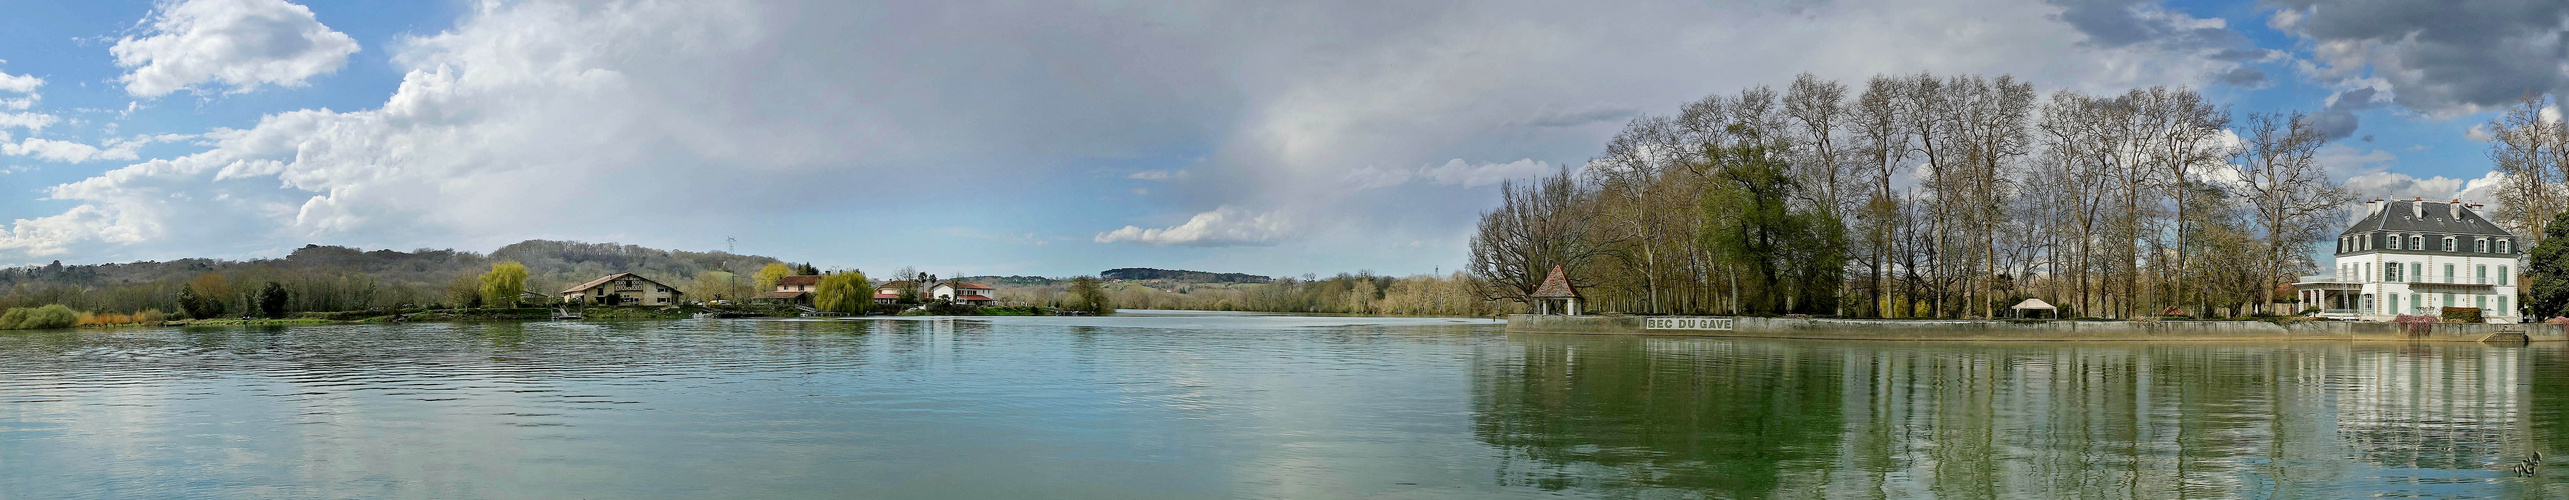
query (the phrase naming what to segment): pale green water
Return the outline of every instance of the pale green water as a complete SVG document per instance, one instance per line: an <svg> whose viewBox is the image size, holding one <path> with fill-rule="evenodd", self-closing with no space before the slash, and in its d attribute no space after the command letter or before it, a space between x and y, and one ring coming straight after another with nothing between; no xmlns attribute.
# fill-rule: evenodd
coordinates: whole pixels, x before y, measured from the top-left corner
<svg viewBox="0 0 2569 500"><path fill-rule="evenodd" d="M0 498L108 497L945 498L2271 498L2411 497L2538 498L2569 494L2569 460L2525 478L2503 468L2532 450L2569 451L2569 352L2558 346L2275 344L1920 344L1505 334L1487 320L1194 316L825 322L737 320L136 330L0 333Z"/></svg>

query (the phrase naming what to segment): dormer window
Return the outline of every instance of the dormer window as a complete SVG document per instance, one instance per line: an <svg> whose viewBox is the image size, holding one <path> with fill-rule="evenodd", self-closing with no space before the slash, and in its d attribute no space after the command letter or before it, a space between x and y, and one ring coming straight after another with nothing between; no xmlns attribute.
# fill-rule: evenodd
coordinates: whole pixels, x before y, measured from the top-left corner
<svg viewBox="0 0 2569 500"><path fill-rule="evenodd" d="M2485 239L2477 239L2475 242L2475 253L2489 253L2489 242Z"/></svg>
<svg viewBox="0 0 2569 500"><path fill-rule="evenodd" d="M2447 252L2456 252L2456 242L2455 238L2449 236L2442 239L2442 251Z"/></svg>
<svg viewBox="0 0 2569 500"><path fill-rule="evenodd" d="M2408 237L2410 249L2423 250L2426 248L2423 244L2422 236L2414 235Z"/></svg>
<svg viewBox="0 0 2569 500"><path fill-rule="evenodd" d="M2511 253L2511 241L2502 239L2497 241L2497 253L2506 254Z"/></svg>
<svg viewBox="0 0 2569 500"><path fill-rule="evenodd" d="M2387 247L2394 250L2402 248L2400 236L2393 235L2387 239Z"/></svg>

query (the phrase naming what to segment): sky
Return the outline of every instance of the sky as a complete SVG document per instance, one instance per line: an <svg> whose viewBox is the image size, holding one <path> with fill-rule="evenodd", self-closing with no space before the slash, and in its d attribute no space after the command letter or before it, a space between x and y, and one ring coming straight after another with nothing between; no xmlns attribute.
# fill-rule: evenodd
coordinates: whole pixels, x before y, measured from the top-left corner
<svg viewBox="0 0 2569 500"><path fill-rule="evenodd" d="M2569 88L2569 7L2557 1L1752 0L1717 2L1158 2L572 1L0 0L0 220L0 265L281 256L307 244L486 251L524 239L557 239L768 255L831 269L1068 276L1127 266L1275 275L1450 272L1464 264L1475 218L1496 204L1499 184L1585 164L1625 122L1710 95L1789 83L1800 72L1852 83L1877 74L2009 74L2049 91L2116 93L2142 86L2187 86L2244 113L2307 111L2339 139L2321 153L2332 174L2367 197L2485 200L2490 181L2483 124L2520 96Z"/></svg>

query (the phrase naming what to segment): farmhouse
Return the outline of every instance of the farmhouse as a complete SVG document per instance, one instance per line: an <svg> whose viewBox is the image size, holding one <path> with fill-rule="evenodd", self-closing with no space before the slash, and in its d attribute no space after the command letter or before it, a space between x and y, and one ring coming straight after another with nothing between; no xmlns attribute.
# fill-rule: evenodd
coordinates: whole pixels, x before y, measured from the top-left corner
<svg viewBox="0 0 2569 500"><path fill-rule="evenodd" d="M798 303L809 303L821 277L817 275L797 275L779 277L773 290L760 293L752 298L753 300Z"/></svg>
<svg viewBox="0 0 2569 500"><path fill-rule="evenodd" d="M618 273L603 277L562 290L560 296L564 303L578 304L585 303L611 305L678 305L682 300L682 293L674 288L633 273Z"/></svg>
<svg viewBox="0 0 2569 500"><path fill-rule="evenodd" d="M994 301L991 296L995 290L993 286L975 282L945 282L936 285L930 289L929 295L932 299L967 305L986 305Z"/></svg>
<svg viewBox="0 0 2569 500"><path fill-rule="evenodd" d="M2334 273L2306 276L2293 285L2303 304L2320 308L2322 317L2386 322L2400 315L2439 315L2444 308L2476 308L2489 322L2512 323L2519 319L2516 273L2523 240L2477 213L2474 206L2456 201L2437 203L2420 199L2384 201L2376 199L2368 203L2368 215L2343 233L2336 243Z"/></svg>
<svg viewBox="0 0 2569 500"><path fill-rule="evenodd" d="M911 281L886 281L877 286L873 296L875 304L882 305L891 305L896 303L904 291L909 289L913 286Z"/></svg>

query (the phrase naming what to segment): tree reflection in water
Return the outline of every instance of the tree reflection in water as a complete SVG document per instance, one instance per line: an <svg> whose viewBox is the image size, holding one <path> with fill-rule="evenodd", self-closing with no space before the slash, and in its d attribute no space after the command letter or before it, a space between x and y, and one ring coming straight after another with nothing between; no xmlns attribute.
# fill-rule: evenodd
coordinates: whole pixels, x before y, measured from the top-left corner
<svg viewBox="0 0 2569 500"><path fill-rule="evenodd" d="M1793 341L1583 336L1515 335L1510 343L1484 351L1474 374L1474 434L1503 454L1496 478L1501 484L1558 490L1691 492L1720 498L2109 498L2422 496L2535 496L2562 490L2556 469L2517 479L2502 465L2568 440L2569 362L2562 346L2492 347L2475 344L1999 344Z"/></svg>

